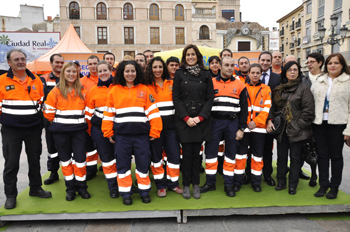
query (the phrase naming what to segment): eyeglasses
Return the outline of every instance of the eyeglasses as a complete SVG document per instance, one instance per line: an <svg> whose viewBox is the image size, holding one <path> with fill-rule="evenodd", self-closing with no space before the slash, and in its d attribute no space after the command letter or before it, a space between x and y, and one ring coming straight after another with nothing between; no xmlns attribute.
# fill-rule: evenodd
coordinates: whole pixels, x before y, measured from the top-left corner
<svg viewBox="0 0 350 232"><path fill-rule="evenodd" d="M291 73L292 72L298 72L298 69L288 69L287 72Z"/></svg>
<svg viewBox="0 0 350 232"><path fill-rule="evenodd" d="M315 60L309 60L311 61L307 61L305 64L307 65L312 64L316 62Z"/></svg>

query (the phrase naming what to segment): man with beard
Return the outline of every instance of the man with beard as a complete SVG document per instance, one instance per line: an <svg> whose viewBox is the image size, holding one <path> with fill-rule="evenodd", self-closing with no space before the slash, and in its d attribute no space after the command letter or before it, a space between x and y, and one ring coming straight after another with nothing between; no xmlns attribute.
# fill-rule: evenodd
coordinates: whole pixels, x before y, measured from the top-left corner
<svg viewBox="0 0 350 232"><path fill-rule="evenodd" d="M243 56L238 59L238 70L235 71L236 77L237 77L244 83L248 82L247 81L247 77L249 79L248 73L249 71L250 66L250 62L248 58L244 56Z"/></svg>

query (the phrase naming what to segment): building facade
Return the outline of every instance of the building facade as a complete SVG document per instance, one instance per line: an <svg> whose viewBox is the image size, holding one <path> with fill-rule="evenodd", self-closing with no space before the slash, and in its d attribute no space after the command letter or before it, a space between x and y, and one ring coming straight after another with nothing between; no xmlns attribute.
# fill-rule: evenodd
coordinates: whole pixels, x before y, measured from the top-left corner
<svg viewBox="0 0 350 232"><path fill-rule="evenodd" d="M278 20L280 33L280 50L284 56L284 57L291 54L299 58L302 66L304 66L308 54L314 52L318 52L322 54L326 57L332 52L332 46L326 42L332 33L330 17L333 15L338 17L337 23L335 30L336 38L340 39L340 28L344 26L349 29L343 43L341 40L341 45L337 44L333 46L333 53L340 52L350 64L350 1L346 0L332 0L328 1L322 0L303 0L303 4L285 16ZM319 28L325 28L326 30L325 37L321 40L319 32L318 33Z"/></svg>
<svg viewBox="0 0 350 232"><path fill-rule="evenodd" d="M192 43L199 45L210 47L217 47L217 42L216 23L230 21L227 19L240 21L240 0L187 0L179 1L169 0L157 1L153 0L149 1L139 0L122 1L116 0L60 0L60 29L63 34L72 23L78 34L87 47L94 52L105 52L109 51L115 54L117 60L121 60L125 55L135 56L136 54L148 49L154 52L163 51L180 48Z"/></svg>

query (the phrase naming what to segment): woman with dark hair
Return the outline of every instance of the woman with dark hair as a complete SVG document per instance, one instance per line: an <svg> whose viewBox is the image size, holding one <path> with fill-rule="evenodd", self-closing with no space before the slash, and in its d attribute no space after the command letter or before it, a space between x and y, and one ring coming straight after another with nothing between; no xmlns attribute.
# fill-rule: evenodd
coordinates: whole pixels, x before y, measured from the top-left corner
<svg viewBox="0 0 350 232"><path fill-rule="evenodd" d="M329 199L336 199L341 182L344 163L342 154L344 142L350 147L350 90L350 71L344 58L340 53L335 53L328 56L325 62L325 66L323 74L316 79L313 83L311 90L314 95L315 105L315 112L316 116L313 122L312 127L314 134L316 150L319 157L318 161L319 181L320 189L314 194L317 198L325 195ZM331 162L331 179L329 173L330 160ZM330 192L326 193L330 187Z"/></svg>
<svg viewBox="0 0 350 232"><path fill-rule="evenodd" d="M72 62L68 62L63 67L60 76L60 81L55 88L50 91L45 102L44 111L44 116L51 124L48 130L52 131L59 157L61 161L62 171L65 180L66 190L66 200L71 201L75 199L76 191L84 199L89 199L91 194L87 191L86 176L86 156L85 149L87 124L85 120L85 100L86 92L78 77L78 69L76 64Z"/></svg>
<svg viewBox="0 0 350 232"><path fill-rule="evenodd" d="M188 200L191 196L189 187L192 182L193 188L193 196L196 200L200 198L199 182L200 182L199 176L202 158L200 154L201 145L203 141L207 141L211 139L211 119L210 114L214 96L212 78L209 72L204 70L203 57L197 46L192 44L185 47L182 54L180 69L175 73L173 91L173 101L175 108L175 126L178 139L182 146L183 158L182 162L183 192L183 197Z"/></svg>
<svg viewBox="0 0 350 232"><path fill-rule="evenodd" d="M213 78L218 76L220 73L220 58L217 56L211 56L208 61L209 65L209 69L210 73Z"/></svg>
<svg viewBox="0 0 350 232"><path fill-rule="evenodd" d="M158 190L158 197L166 197L166 188L179 194L183 194L183 190L179 186L178 180L180 173L180 148L179 143L176 137L174 122L174 115L175 111L172 99L173 80L170 79L167 67L164 61L159 57L154 57L149 62L146 69L146 77L149 88L156 101L163 124L163 129L160 135L160 138L151 141L151 166L156 186ZM168 177L164 178L163 157L162 158L163 148L166 154L167 162L166 173Z"/></svg>
<svg viewBox="0 0 350 232"><path fill-rule="evenodd" d="M272 107L269 114L269 119L267 127L267 132L271 132L275 129L273 124L272 119L279 114L282 114L282 132L276 136L277 142L277 185L276 190L281 190L286 188L286 180L288 157L288 153L290 153L289 189L289 194L295 195L299 179L299 174L301 166L301 159L300 155L302 147L304 141L312 137L311 122L315 119L314 99L309 87L302 82L301 66L296 61L290 61L283 67L281 75L281 84L274 89L272 96Z"/></svg>
<svg viewBox="0 0 350 232"><path fill-rule="evenodd" d="M92 88L89 92L86 99L85 117L89 127L88 132L92 139L96 145L97 150L102 162L102 168L105 175L106 180L108 184L109 194L111 198L117 198L119 195L117 182L117 178L116 159L114 156L114 145L110 143L109 139L104 137L102 132L101 127L103 116L103 112L105 108L108 94L113 87L112 67L105 59L97 63L97 73L99 79L97 85Z"/></svg>
<svg viewBox="0 0 350 232"><path fill-rule="evenodd" d="M131 155L135 155L136 171L136 176L140 195L143 203L150 203L151 199L149 195L151 184L148 173L150 161L149 153L150 147L150 140L154 140L159 137L162 129L162 122L154 98L145 84L144 75L139 64L135 61L128 60L119 63L116 75L113 80L115 85L110 91L108 95L107 101L102 123L102 130L104 137L108 138L110 142L115 144L115 151L117 162L119 192L123 199L125 205L132 205L131 190L132 183L131 172Z"/></svg>

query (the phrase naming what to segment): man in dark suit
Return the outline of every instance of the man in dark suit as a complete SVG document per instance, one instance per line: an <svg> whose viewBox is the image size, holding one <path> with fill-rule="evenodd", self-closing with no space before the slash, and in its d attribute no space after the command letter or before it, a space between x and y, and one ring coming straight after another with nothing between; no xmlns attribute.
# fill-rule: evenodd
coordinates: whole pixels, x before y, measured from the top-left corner
<svg viewBox="0 0 350 232"><path fill-rule="evenodd" d="M259 63L262 67L263 71L261 78L261 82L267 85L271 88L271 93L279 84L280 86L281 81L280 74L273 73L271 69L272 59L272 55L271 53L267 51L263 51L259 56ZM269 186L275 186L276 184L274 180L271 175L272 175L273 170L272 165L272 160L273 152L272 154L273 142L274 138L273 135L267 134L266 133L265 141L263 157L264 166L263 168L263 172L265 183L266 181Z"/></svg>

